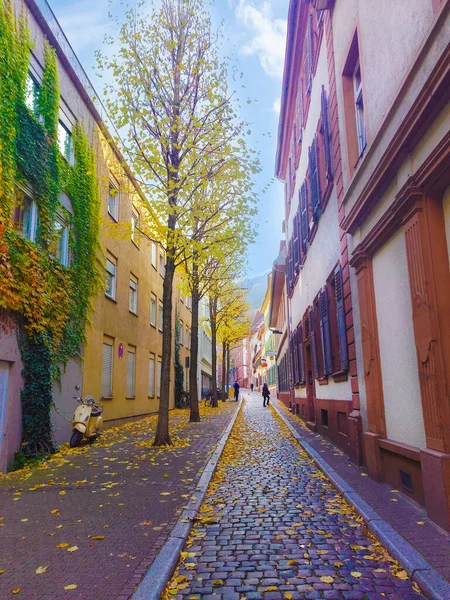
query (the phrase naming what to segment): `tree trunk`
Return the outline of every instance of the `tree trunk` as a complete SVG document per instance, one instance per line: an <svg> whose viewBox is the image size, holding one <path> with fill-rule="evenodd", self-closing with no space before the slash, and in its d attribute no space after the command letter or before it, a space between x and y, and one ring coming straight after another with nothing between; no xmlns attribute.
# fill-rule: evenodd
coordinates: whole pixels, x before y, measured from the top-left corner
<svg viewBox="0 0 450 600"><path fill-rule="evenodd" d="M173 282L175 269L174 260L171 252L167 251L165 274L163 286L163 329L162 352L161 381L160 402L159 406L157 427L153 446L171 445L171 441L169 431L169 410L170 388L171 357L172 353L172 320L173 308L172 304Z"/></svg>
<svg viewBox="0 0 450 600"><path fill-rule="evenodd" d="M211 298L209 298L210 314L211 335L212 339L212 392L213 396L212 407L218 407L217 394L217 350L216 346L217 342L217 324L216 317L217 301L217 297Z"/></svg>
<svg viewBox="0 0 450 600"><path fill-rule="evenodd" d="M225 390L225 386L226 366L226 344L224 340L222 343L222 401L226 401Z"/></svg>
<svg viewBox="0 0 450 600"><path fill-rule="evenodd" d="M190 422L200 422L200 418L198 396L198 382L197 378L198 362L199 330L199 301L198 278L198 267L194 262L193 269L193 282L191 316L191 337L190 360L190 387L189 389L191 402L190 403Z"/></svg>
<svg viewBox="0 0 450 600"><path fill-rule="evenodd" d="M230 347L228 342L227 344L227 396L229 396L228 388L230 381L230 366L231 362L230 355Z"/></svg>

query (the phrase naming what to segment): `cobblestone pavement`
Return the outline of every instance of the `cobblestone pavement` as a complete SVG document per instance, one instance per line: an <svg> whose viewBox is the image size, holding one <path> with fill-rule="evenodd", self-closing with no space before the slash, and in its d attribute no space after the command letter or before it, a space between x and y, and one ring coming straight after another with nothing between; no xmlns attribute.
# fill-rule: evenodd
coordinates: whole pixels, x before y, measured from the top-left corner
<svg viewBox="0 0 450 600"><path fill-rule="evenodd" d="M363 522L342 498L292 437L286 427L271 408L263 408L262 399L254 394L244 394L246 400L225 449L196 523L188 540L179 565L165 592L165 597L177 600L200 598L207 600L263 599L268 600L325 598L331 600L416 600L423 598L417 586L366 529Z"/></svg>
<svg viewBox="0 0 450 600"><path fill-rule="evenodd" d="M156 421L156 415L107 432L92 446L71 450L65 448L41 468L19 471L0 478L0 600L63 600L115 600L129 597L178 518L179 513L193 493L202 468L237 408L232 402L221 405L220 409L203 409L204 417L201 423L188 424L188 411L175 411L170 415L175 449L155 449L151 447ZM44 572L36 573L38 567L44 567Z"/></svg>

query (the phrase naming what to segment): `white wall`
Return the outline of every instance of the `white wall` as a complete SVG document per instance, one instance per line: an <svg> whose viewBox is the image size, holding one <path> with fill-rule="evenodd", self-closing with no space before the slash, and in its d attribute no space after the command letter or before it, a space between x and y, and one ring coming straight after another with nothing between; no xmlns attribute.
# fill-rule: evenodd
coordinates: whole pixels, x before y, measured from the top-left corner
<svg viewBox="0 0 450 600"><path fill-rule="evenodd" d="M389 240L373 258L373 269L383 386L387 433L387 438L417 447L426 447L419 380L415 345L404 233L400 230Z"/></svg>
<svg viewBox="0 0 450 600"><path fill-rule="evenodd" d="M447 248L449 256L449 266L450 264L450 187L444 192L443 201L444 219L446 232L447 244Z"/></svg>

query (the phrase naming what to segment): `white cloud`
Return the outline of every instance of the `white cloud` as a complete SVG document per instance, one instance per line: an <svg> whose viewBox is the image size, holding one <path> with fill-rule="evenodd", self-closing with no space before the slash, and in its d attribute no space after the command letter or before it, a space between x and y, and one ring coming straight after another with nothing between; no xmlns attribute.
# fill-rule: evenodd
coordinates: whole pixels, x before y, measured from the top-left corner
<svg viewBox="0 0 450 600"><path fill-rule="evenodd" d="M264 0L259 6L255 6L251 0L239 0L239 4L236 8L236 17L240 23L252 33L252 38L241 48L241 52L246 56L257 55L262 68L270 77L281 78L283 73L286 33L286 20L280 19L274 19L272 15L272 5L270 0Z"/></svg>
<svg viewBox="0 0 450 600"><path fill-rule="evenodd" d="M104 35L109 25L108 10L108 4L104 1L94 3L90 0L82 0L82 1L67 5L58 9L58 19L64 32L75 51L78 53L88 49L95 49L100 48Z"/></svg>
<svg viewBox="0 0 450 600"><path fill-rule="evenodd" d="M282 98L278 97L274 99L272 105L272 111L278 114L280 113L281 107L281 99Z"/></svg>

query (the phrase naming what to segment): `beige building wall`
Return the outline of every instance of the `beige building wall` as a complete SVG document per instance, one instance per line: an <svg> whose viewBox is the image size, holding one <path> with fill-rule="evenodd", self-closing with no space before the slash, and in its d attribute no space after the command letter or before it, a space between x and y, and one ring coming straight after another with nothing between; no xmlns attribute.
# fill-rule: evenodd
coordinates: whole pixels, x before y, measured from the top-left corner
<svg viewBox="0 0 450 600"><path fill-rule="evenodd" d="M405 241L403 231L398 231L373 257L373 267L382 375L387 437L395 441L421 448L426 447L426 443L414 336Z"/></svg>

